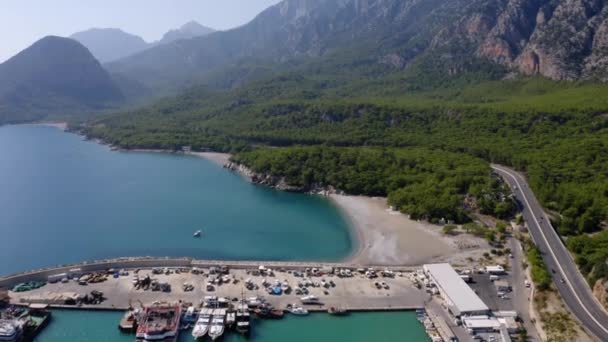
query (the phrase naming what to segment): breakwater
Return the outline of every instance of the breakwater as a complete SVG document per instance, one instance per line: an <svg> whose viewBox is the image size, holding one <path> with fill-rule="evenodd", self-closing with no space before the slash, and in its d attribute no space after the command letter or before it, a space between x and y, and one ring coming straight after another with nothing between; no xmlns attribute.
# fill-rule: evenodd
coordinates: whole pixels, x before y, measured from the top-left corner
<svg viewBox="0 0 608 342"><path fill-rule="evenodd" d="M416 266L374 266L343 263L299 262L267 261L237 261L215 260L201 260L192 258L150 257L127 257L110 259L91 261L27 271L6 276L0 278L0 288L9 288L19 283L30 281L46 281L49 276L62 273L66 273L75 268L79 268L84 273L98 272L110 269L131 269L158 268L190 268L194 267L203 268L207 268L215 266L225 266L230 268L245 269L255 269L262 265L269 268L276 269L294 269L299 270L309 268L321 268L325 267L358 269L356 268L387 268L394 271L408 272L414 270Z"/></svg>

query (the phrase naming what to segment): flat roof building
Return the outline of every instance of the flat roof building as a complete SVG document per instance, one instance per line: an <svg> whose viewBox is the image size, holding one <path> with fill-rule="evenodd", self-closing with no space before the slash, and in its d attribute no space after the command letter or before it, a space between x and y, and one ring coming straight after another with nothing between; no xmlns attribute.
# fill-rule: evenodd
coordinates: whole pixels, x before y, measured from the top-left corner
<svg viewBox="0 0 608 342"><path fill-rule="evenodd" d="M423 266L424 273L429 277L432 282L438 289L440 294L446 303L451 313L455 316L480 315L486 315L490 313L489 308L465 282L450 264L444 263L442 264L429 264Z"/></svg>

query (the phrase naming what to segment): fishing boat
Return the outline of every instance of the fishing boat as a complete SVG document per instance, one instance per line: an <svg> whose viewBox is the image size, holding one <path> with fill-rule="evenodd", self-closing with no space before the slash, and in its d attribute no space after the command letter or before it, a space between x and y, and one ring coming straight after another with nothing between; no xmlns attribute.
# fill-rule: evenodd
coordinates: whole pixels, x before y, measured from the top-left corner
<svg viewBox="0 0 608 342"><path fill-rule="evenodd" d="M136 342L147 342L149 341L176 342L179 336L179 325L181 314L181 306L177 305L160 304L147 307L144 312L141 321L138 326L136 334Z"/></svg>
<svg viewBox="0 0 608 342"><path fill-rule="evenodd" d="M202 309L200 313L197 321L192 331L192 335L196 340L200 340L208 333L211 321L212 309Z"/></svg>
<svg viewBox="0 0 608 342"><path fill-rule="evenodd" d="M201 237L202 233L202 231L200 230L198 230L194 232L193 237Z"/></svg>
<svg viewBox="0 0 608 342"><path fill-rule="evenodd" d="M328 313L331 315L342 316L347 314L348 312L345 308L337 306L332 306L328 309Z"/></svg>
<svg viewBox="0 0 608 342"><path fill-rule="evenodd" d="M254 312L258 317L266 319L282 319L284 315L284 314L283 310L275 309L272 306L268 305L262 305L260 306L254 310Z"/></svg>
<svg viewBox="0 0 608 342"><path fill-rule="evenodd" d="M246 310L239 310L236 314L236 330L239 334L244 335L248 335L250 331L250 313Z"/></svg>
<svg viewBox="0 0 608 342"><path fill-rule="evenodd" d="M209 329L209 337L213 340L217 339L223 335L225 328L226 313L226 309L215 309L212 314L211 325Z"/></svg>

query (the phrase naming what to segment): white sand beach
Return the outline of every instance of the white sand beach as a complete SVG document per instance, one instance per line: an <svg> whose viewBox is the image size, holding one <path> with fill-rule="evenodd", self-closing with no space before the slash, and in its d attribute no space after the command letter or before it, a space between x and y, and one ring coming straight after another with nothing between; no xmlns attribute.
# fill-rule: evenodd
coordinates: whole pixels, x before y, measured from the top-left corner
<svg viewBox="0 0 608 342"><path fill-rule="evenodd" d="M364 265L419 265L424 263L449 261L455 264L467 264L467 258L471 257L477 259L489 247L484 240L467 235L449 237L442 234L440 226L430 224L409 219L406 215L390 210L385 198L375 198L360 196L329 195L332 201L340 207L350 220L358 240L359 248L346 262Z"/></svg>

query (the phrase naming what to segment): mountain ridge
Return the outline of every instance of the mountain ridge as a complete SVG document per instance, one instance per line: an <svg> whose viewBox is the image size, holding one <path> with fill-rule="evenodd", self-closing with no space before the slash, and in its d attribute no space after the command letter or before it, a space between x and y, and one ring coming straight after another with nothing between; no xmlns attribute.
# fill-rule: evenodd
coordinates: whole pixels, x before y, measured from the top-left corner
<svg viewBox="0 0 608 342"><path fill-rule="evenodd" d="M101 111L124 102L124 96L112 80L109 74L85 47L76 41L71 39L53 36L48 36L41 39L0 65L0 123L15 122L23 122L37 120L52 114L69 115L80 112L95 111Z"/></svg>
<svg viewBox="0 0 608 342"><path fill-rule="evenodd" d="M102 64L111 62L125 58L154 47L182 39L188 39L209 34L216 31L195 21L190 21L179 28L170 30L164 34L160 40L151 42L147 42L141 37L124 31L118 28L92 28L72 34L69 38L77 40L91 51L91 52Z"/></svg>
<svg viewBox="0 0 608 342"><path fill-rule="evenodd" d="M244 59L261 59L273 63L289 63L295 59L322 57L349 46L362 60L371 60L399 69L407 68L430 54L440 59L449 75L461 72L464 65L475 60L486 60L511 72L526 75L538 75L556 80L596 79L604 82L608 80L608 5L599 0L340 0L285 0L261 13L248 24L235 29L154 48L107 65L109 70L138 80L150 85L162 79L178 85L186 84L193 79L204 79L206 73Z"/></svg>

